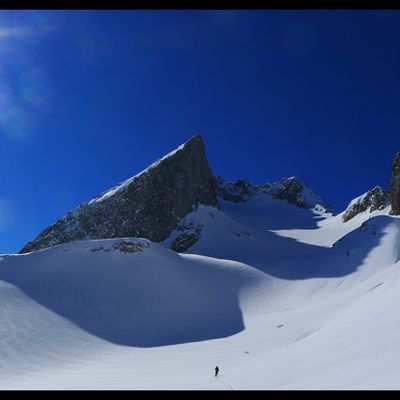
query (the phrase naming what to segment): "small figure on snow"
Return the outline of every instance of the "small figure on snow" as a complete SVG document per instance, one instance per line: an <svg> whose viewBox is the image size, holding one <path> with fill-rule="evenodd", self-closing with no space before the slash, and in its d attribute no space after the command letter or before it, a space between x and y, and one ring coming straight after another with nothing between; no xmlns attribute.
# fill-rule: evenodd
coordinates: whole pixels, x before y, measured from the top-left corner
<svg viewBox="0 0 400 400"><path fill-rule="evenodd" d="M219 372L219 368L217 365L215 368L215 377L217 377Z"/></svg>

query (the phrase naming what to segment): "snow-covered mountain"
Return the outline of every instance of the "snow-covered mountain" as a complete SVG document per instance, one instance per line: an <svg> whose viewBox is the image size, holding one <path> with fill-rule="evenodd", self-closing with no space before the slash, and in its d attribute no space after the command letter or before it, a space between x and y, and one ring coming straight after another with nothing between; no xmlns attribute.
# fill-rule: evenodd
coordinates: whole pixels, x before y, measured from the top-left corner
<svg viewBox="0 0 400 400"><path fill-rule="evenodd" d="M305 183L294 177L283 179L274 184L254 185L242 179L232 183L226 182L220 177L214 178L208 164L202 138L198 134L141 172L106 191L100 195L69 212L57 222L47 228L20 250L24 253L72 241L126 237L143 237L155 242L161 242L168 238L175 229L182 231L170 245L173 250L181 252L186 250L196 242L201 230L200 226L194 230L183 225L182 220L187 214L198 209L199 205L206 205L221 208L217 196L229 201L246 201L260 193L266 198L274 198L284 200L301 208L318 210L320 212L332 212L331 207L323 200Z"/></svg>
<svg viewBox="0 0 400 400"><path fill-rule="evenodd" d="M400 318L397 308L400 290L400 218L394 214L391 200L397 191L393 185L389 194L381 188L374 188L351 202L346 210L337 214L308 185L294 177L272 184L255 185L243 180L228 182L211 175L200 138L194 138L141 173L79 207L43 233L22 254L0 255L0 389L170 389L399 388L400 358L398 334ZM160 229L154 222L157 233L152 237L140 238L134 229L157 208L146 209L149 190L154 190L159 200L164 189L169 201L180 199L179 207L174 205L174 213L166 213ZM134 235L94 238L98 235L116 235L123 215ZM100 216L92 231L80 226L84 215L89 219L91 214ZM196 158L191 147L199 145L204 155ZM213 377L216 364L220 369L220 377ZM165 187L157 179L157 175L168 181ZM171 171L178 182L166 177ZM207 171L197 171L199 162Z"/></svg>
<svg viewBox="0 0 400 400"><path fill-rule="evenodd" d="M234 182L226 182L220 177L215 177L217 194L227 201L239 202L248 201L257 194L262 194L277 199L284 200L301 208L308 209L314 209L323 212L334 212L332 207L327 203L309 187L307 183L303 182L296 177L283 178L278 182L272 184L266 183L259 185L255 185L243 179L238 180Z"/></svg>

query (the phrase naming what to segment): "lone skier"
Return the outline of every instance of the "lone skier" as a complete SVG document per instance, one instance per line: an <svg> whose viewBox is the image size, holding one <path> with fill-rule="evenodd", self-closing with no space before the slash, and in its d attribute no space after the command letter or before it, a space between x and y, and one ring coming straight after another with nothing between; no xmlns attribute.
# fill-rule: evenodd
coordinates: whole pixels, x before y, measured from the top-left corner
<svg viewBox="0 0 400 400"><path fill-rule="evenodd" d="M215 368L215 377L217 377L219 372L219 368L217 365Z"/></svg>

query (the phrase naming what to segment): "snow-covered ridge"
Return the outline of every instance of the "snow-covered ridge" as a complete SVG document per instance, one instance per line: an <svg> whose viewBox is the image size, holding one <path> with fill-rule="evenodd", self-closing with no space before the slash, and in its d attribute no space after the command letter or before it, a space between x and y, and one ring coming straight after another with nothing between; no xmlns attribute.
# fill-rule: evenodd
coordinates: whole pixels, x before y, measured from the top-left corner
<svg viewBox="0 0 400 400"><path fill-rule="evenodd" d="M199 256L184 256L144 239L136 238L123 238L65 243L25 255L7 255L0 257L0 299L3 293L4 282L17 286L29 297L50 310L75 324L88 333L109 342L127 346L146 347L160 346L225 337L241 331L244 327L242 313L239 304L242 287L256 285L262 274L248 266L232 261L215 260ZM5 349L0 337L0 356ZM1 324L5 323L0 312ZM224 291L219 290L224 284Z"/></svg>
<svg viewBox="0 0 400 400"><path fill-rule="evenodd" d="M294 177L284 178L277 182L273 183L266 183L258 185L249 182L249 181L242 179L232 182L226 182L220 177L215 178L217 190L217 194L225 200L229 201L238 202L248 201L258 194L270 196L276 199L285 200L301 208L308 209L314 209L323 212L333 212L333 208L309 187L307 183L298 179L297 177L293 176Z"/></svg>

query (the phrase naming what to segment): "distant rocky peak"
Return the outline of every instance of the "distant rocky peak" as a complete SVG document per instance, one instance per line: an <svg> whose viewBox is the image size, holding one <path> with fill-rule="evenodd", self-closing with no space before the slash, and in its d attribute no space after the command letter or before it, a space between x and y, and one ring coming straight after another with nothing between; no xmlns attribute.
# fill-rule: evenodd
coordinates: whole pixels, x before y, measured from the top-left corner
<svg viewBox="0 0 400 400"><path fill-rule="evenodd" d="M253 184L246 180L242 179L232 182L226 182L220 177L215 177L217 195L227 201L239 202L248 201L253 198L256 194L261 194L270 196L276 199L285 200L299 208L310 209L314 208L320 211L333 212L332 207L327 203L309 187L307 183L300 180L296 176L284 178L274 184L266 183L258 185Z"/></svg>
<svg viewBox="0 0 400 400"><path fill-rule="evenodd" d="M390 204L389 193L380 187L377 185L367 192L353 200L349 204L342 216L342 221L346 222L353 218L357 215L363 212L368 211L371 213L378 210L381 210Z"/></svg>
<svg viewBox="0 0 400 400"><path fill-rule="evenodd" d="M255 185L244 179L240 179L236 181L232 182L228 182L221 178L220 176L215 177L216 188L217 194L225 200L235 202L241 202L246 201L252 198L255 194L259 192L259 186Z"/></svg>
<svg viewBox="0 0 400 400"><path fill-rule="evenodd" d="M306 183L299 180L297 177L293 176L294 177L284 178L278 182L272 185L270 189L271 194L275 197L283 200L287 200L289 203L294 204L301 208L311 208L315 205L314 202L316 196L315 192L311 191Z"/></svg>

